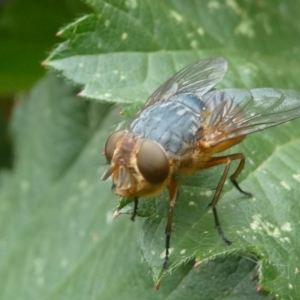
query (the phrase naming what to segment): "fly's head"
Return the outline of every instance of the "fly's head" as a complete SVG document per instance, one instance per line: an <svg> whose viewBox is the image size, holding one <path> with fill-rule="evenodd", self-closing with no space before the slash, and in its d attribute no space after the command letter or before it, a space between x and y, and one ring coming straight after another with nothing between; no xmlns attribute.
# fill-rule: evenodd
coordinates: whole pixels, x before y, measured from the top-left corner
<svg viewBox="0 0 300 300"><path fill-rule="evenodd" d="M115 132L110 135L106 142L105 149L105 156L110 166L102 176L102 180L105 180L112 175L113 185L113 189L116 194L122 197L135 197L148 196L159 193L170 181L172 166L164 149L156 142L152 140L135 137L129 132L121 130Z"/></svg>

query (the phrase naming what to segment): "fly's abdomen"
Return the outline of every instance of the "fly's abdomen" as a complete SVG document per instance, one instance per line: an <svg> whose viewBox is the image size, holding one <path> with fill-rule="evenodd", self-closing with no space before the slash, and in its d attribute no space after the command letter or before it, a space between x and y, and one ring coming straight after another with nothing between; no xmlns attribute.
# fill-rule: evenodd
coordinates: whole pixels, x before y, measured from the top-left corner
<svg viewBox="0 0 300 300"><path fill-rule="evenodd" d="M141 136L142 138L156 140L166 151L171 152L176 155L184 154L186 150L190 148L190 145L194 143L201 131L201 113L203 110L203 103L194 94L183 94L179 95L175 95L170 101L162 102L157 102L141 111L137 119L134 120L130 125L129 130L136 136Z"/></svg>

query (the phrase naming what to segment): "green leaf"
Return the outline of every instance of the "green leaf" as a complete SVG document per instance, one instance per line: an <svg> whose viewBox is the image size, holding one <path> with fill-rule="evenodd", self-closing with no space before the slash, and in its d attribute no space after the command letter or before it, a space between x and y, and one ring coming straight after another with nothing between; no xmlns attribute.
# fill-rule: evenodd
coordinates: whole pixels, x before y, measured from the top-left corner
<svg viewBox="0 0 300 300"><path fill-rule="evenodd" d="M296 37L299 31L298 21L287 23L288 14L300 11L299 4L265 3L260 7L257 3L239 4L234 1L221 2L213 1L174 1L108 1L94 0L88 2L97 13L79 19L60 31L60 35L68 40L58 46L44 63L62 72L64 76L83 86L81 95L89 98L117 102L127 102L144 101L152 91L177 70L198 59L210 56L225 56L230 62L230 71L225 82L225 86L235 86L258 87L280 81L280 88L293 88L299 69L299 45ZM281 10L273 9L280 4Z"/></svg>
<svg viewBox="0 0 300 300"><path fill-rule="evenodd" d="M245 87L250 88L267 86L300 89L299 79L299 41L294 37L299 36L300 26L297 16L300 9L299 3L265 2L247 3L208 1L106 1L88 1L96 13L78 19L59 33L67 40L57 47L44 63L61 72L64 76L83 87L80 95L98 100L132 103L144 101L151 92L177 70L191 62L207 56L223 56L229 60L229 71L222 85L228 87ZM259 280L264 288L283 299L298 297L299 281L298 231L299 219L298 197L299 166L299 120L250 137L232 151L246 153L248 163L239 181L244 189L253 192L254 198L246 199L227 184L218 207L221 224L228 238L234 242L229 248L218 237L210 210L206 209L222 172L222 167L202 172L184 180L181 185L180 196L176 205L171 246L172 250L168 272L177 270L175 274L163 281L162 292L158 297L176 297L181 288L194 282L193 290L202 292L200 278L190 271L192 264L184 265L187 261L196 260L202 263L200 273L205 275L211 259L234 253L254 253L260 259ZM124 218L110 227L106 224L103 209L94 209L86 203L75 214L85 225L92 219L96 224L88 228L102 228L99 249L92 252L89 245L76 245L78 258L83 263L75 268L74 275L47 294L57 298L74 296L74 286L91 298L128 297L133 298L149 288L150 284L146 280L146 267L137 261L137 249L129 236L136 236L136 226L120 224ZM165 273L161 274L164 248L164 231L168 207L168 197L166 192L153 200L145 200L140 213L148 216L139 237L144 259L149 263L154 280L160 280ZM84 161L73 175L80 173L82 179L60 180L51 193L55 200L62 193L67 185L74 188L72 196L64 199L80 199L80 186L93 182L101 187L93 195L100 195L103 201L112 197L109 193L109 184L98 183L100 173L92 177L81 169L90 164L92 173L97 161L84 153L80 156ZM103 128L93 149L100 149L113 125L119 122L114 115L109 115ZM225 297L234 299L235 292L225 292L218 286L212 299ZM226 273L221 284L227 289L230 272ZM98 275L104 285L96 288L94 279ZM193 293L187 290L184 298L191 298ZM106 272L105 278L98 273L98 269ZM96 211L103 217L96 221ZM252 289L254 299L260 297ZM92 215L85 218L83 211ZM77 182L78 190L71 184ZM147 297L154 297L150 291ZM116 237L110 240L112 233ZM63 236L70 237L70 232ZM90 260L82 261L87 256ZM209 291L207 283L204 288ZM242 290L244 296L248 293ZM117 283L112 284L113 278Z"/></svg>
<svg viewBox="0 0 300 300"><path fill-rule="evenodd" d="M37 84L28 99L24 99L15 111L12 129L17 151L14 171L10 173L0 173L0 266L0 283L1 299L141 299L163 299L167 297L171 299L186 298L211 299L222 298L225 294L228 299L264 299L265 295L258 295L255 289L256 283L253 278L257 270L253 258L235 257L205 263L196 270L192 270L192 263L180 267L177 272L165 280L159 292L155 292L151 276L147 276L148 266L142 262L136 239L143 221L139 218L134 223L124 216L112 221L113 208L117 206L118 198L111 193L110 184L100 181L101 174L105 170L104 159L100 156L106 137L117 118L116 109L106 104L94 106L75 97L77 90L51 75ZM99 119L99 129L91 129L90 120Z"/></svg>

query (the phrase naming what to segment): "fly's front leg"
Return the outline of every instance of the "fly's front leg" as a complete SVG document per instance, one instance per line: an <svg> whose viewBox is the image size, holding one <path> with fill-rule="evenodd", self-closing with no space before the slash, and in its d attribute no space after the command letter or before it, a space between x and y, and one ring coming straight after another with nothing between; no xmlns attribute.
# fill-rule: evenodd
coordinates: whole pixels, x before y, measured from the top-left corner
<svg viewBox="0 0 300 300"><path fill-rule="evenodd" d="M131 220L134 221L137 213L138 205L138 197L135 197L134 200L134 206L133 211L131 216Z"/></svg>
<svg viewBox="0 0 300 300"><path fill-rule="evenodd" d="M241 153L237 153L231 155L212 158L207 162L203 168L208 168L222 164L225 164L225 168L217 187L216 191L210 205L212 208L216 227L220 235L223 240L227 245L231 245L231 243L226 237L224 233L220 224L217 212L216 206L218 202L219 198L229 171L231 162L233 160L241 160L237 168L234 173L229 177L234 186L242 193L248 196L252 196L251 194L242 190L237 183L236 178L242 170L244 166L245 160L245 156Z"/></svg>
<svg viewBox="0 0 300 300"><path fill-rule="evenodd" d="M172 230L172 225L174 208L177 196L178 187L176 182L175 181L173 177L169 185L169 196L170 194L169 203L169 211L167 224L166 229L166 236L165 253L165 257L163 265L163 269L166 269L167 267L169 256L170 241Z"/></svg>

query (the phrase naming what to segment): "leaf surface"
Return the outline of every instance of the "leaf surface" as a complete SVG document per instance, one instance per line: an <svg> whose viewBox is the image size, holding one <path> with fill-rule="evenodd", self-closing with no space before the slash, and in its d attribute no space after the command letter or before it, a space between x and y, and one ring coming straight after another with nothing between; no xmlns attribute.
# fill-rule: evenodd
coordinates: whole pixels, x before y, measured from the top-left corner
<svg viewBox="0 0 300 300"><path fill-rule="evenodd" d="M126 223L125 217L110 224L108 216L118 199L110 193L110 183L99 183L102 169L95 175L95 165L101 165L99 155L108 135L120 121L115 114L109 115L103 110L105 122L99 125L101 129L89 142L93 147L94 156L88 155L88 146L80 153L73 167L71 158L66 160L69 171L52 188L46 205L54 206L54 199L60 199L59 205L70 206L70 215L62 208L54 224L58 226L61 215L71 219L76 216L74 237L80 236L80 232L93 232L98 228L96 242L85 234L81 245L69 241L71 233L62 231L59 240L65 241L63 248L71 252L72 275L58 285L50 285L48 295L57 299L74 296L74 291L82 291L78 295L99 299L135 297L144 291L147 297L176 297L185 286L194 287L181 293L187 298L197 291L199 298L203 272L207 275L208 269L214 264L209 260L229 254L254 253L260 259L259 280L263 287L284 299L289 297L296 299L300 289L299 278L298 231L299 219L298 191L299 181L299 120L248 137L243 143L229 151L246 153L247 161L245 169L239 180L243 188L254 193L253 199L246 199L228 184L224 190L218 208L221 223L227 236L233 243L230 248L223 244L215 230L212 214L207 208L222 171L222 167L202 172L181 182L180 196L175 208L174 227L171 243L172 250L168 272L178 270L163 281L161 294L153 296L147 274L147 267L139 262L139 252L134 242L140 220L135 225ZM249 88L268 87L299 89L299 41L294 37L299 35L299 3L247 3L208 1L168 1L96 1L88 1L95 13L81 18L63 29L59 34L67 40L55 49L45 63L82 87L81 96L103 101L135 104L145 101L152 91L176 71L191 62L205 57L224 56L229 62L229 71L220 86ZM138 237L144 258L148 263L155 281L160 280L164 248L164 232L168 207L168 197L166 192L151 201L146 199L141 207L140 214L148 217ZM219 277L217 270L214 276L220 279L215 298L235 299L235 290L227 290L230 273ZM192 263L184 264L195 259L201 263L200 271L191 271ZM256 297L260 297L253 288L248 277L247 285ZM225 267L226 262L217 261L216 269ZM84 203L79 200L92 195L94 199ZM60 176L59 166L50 176ZM67 186L73 189L69 194L63 189ZM239 263L239 259L233 257L235 268ZM45 185L43 176L37 178ZM246 288L240 292L246 297ZM84 172L85 168L89 168L89 175ZM100 269L105 275L99 275ZM236 299L243 299L240 294Z"/></svg>

